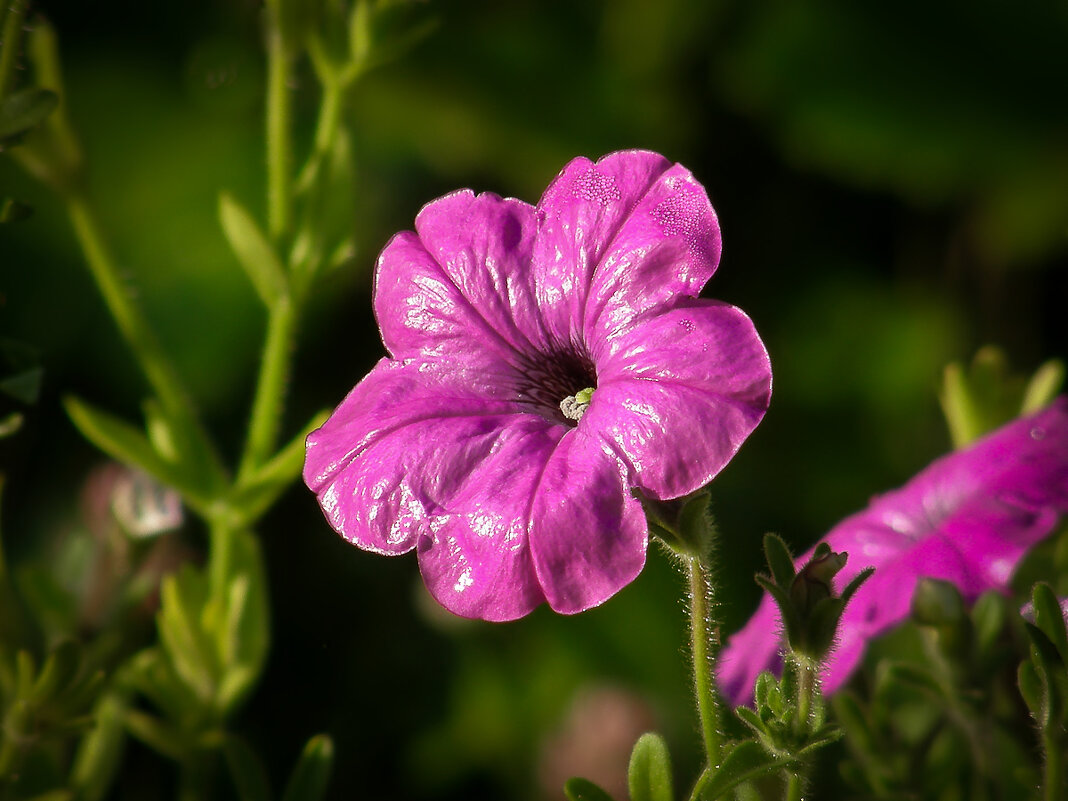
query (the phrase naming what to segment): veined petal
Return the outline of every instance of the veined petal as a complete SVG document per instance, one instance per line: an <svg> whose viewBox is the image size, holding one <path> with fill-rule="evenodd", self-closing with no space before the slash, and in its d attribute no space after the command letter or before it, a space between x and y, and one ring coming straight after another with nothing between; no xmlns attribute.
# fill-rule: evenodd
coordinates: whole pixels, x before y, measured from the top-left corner
<svg viewBox="0 0 1068 801"><path fill-rule="evenodd" d="M585 158L577 158L568 163L545 191L537 207L539 230L533 253L532 270L537 289L537 295L547 326L558 343L581 341L586 302L603 259L634 208L671 164L661 155L644 151L624 151L611 154L594 163Z"/></svg>
<svg viewBox="0 0 1068 801"><path fill-rule="evenodd" d="M416 218L416 233L404 232L394 237L380 255L375 273L374 307L384 343L394 357L405 358L420 354L463 359L479 355L471 351L488 351L513 364L517 353L530 352L532 342L541 344L544 340L529 274L531 251L536 226L533 206L489 193L478 195L464 189L427 204Z"/></svg>
<svg viewBox="0 0 1068 801"><path fill-rule="evenodd" d="M645 562L648 538L647 524L640 504L630 493L615 457L601 449L596 440L575 428L560 441L546 465L534 492L530 518L530 542L535 569L546 599L555 611L566 614L578 613L604 602L637 576Z"/></svg>
<svg viewBox="0 0 1068 801"><path fill-rule="evenodd" d="M607 357L598 358L598 386L583 424L598 432L631 465L634 481L643 491L659 499L677 498L704 486L724 467L762 418L770 401L771 371L768 355L749 318L734 306L696 298L640 323L618 339Z"/></svg>
<svg viewBox="0 0 1068 801"><path fill-rule="evenodd" d="M441 605L458 615L495 621L511 620L525 615L546 599L534 570L528 536L531 496L565 429L549 426L537 416L521 418L500 432L491 452L464 475L450 498L448 512L431 524L417 546L421 573L430 592Z"/></svg>
<svg viewBox="0 0 1068 801"><path fill-rule="evenodd" d="M427 527L429 518L442 512L469 473L492 453L504 430L525 417L514 402L490 399L472 392L435 365L420 361L400 362L384 359L354 388L324 425L308 436L304 480L315 493L330 524L348 540L366 549L382 553L401 553L410 550Z"/></svg>

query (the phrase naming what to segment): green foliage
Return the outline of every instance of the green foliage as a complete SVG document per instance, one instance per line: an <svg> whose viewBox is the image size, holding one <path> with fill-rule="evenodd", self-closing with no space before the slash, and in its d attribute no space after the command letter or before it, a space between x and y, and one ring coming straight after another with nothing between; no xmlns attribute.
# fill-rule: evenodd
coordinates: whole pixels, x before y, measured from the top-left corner
<svg viewBox="0 0 1068 801"><path fill-rule="evenodd" d="M631 754L628 773L628 784L631 801L674 801L671 761L667 745L661 736L651 731L642 735L637 741Z"/></svg>
<svg viewBox="0 0 1068 801"><path fill-rule="evenodd" d="M281 801L320 801L324 796L333 767L334 757L334 744L329 736L320 734L312 737L306 744L293 769L286 785Z"/></svg>

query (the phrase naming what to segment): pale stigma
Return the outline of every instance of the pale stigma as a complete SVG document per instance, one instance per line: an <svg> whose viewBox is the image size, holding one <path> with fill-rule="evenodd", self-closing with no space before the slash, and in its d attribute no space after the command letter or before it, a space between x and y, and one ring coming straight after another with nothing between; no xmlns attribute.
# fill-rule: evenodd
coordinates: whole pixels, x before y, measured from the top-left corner
<svg viewBox="0 0 1068 801"><path fill-rule="evenodd" d="M594 390L591 386L581 390L574 395L565 397L560 403L560 409L564 416L570 420L579 421L589 407Z"/></svg>

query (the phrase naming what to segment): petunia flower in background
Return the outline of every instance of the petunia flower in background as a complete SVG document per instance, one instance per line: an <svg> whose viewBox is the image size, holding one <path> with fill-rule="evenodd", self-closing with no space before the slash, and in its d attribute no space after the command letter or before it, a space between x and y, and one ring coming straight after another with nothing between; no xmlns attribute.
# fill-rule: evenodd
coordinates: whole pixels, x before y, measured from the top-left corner
<svg viewBox="0 0 1068 801"><path fill-rule="evenodd" d="M835 552L848 552L848 562L834 580L842 587L862 570L873 565L876 571L848 603L840 623L837 648L830 655L823 673L823 691L832 693L851 676L871 639L907 618L916 585L923 576L951 581L967 600L973 600L986 590L1007 591L1014 569L1028 550L1052 532L1061 516L1068 514L1068 399L1058 398L1049 408L998 429L967 448L937 459L902 488L875 498L867 509L844 520L823 538ZM779 613L771 597L766 594L753 618L729 640L717 667L720 686L736 704L751 701L756 677L764 670L777 670L781 663ZM811 551L795 560L801 566L811 557Z"/></svg>
<svg viewBox="0 0 1068 801"><path fill-rule="evenodd" d="M332 526L354 545L381 554L416 552L426 586L443 607L463 616L505 621L523 616L545 600L557 612L576 613L601 603L635 578L644 565L649 531L636 490L658 501L682 497L702 487L722 469L762 418L770 399L771 373L767 353L748 316L732 305L696 297L717 267L721 246L718 222L704 189L685 168L651 152L623 151L594 162L575 158L552 182L537 205L462 189L424 206L412 231L395 235L378 258L374 280L374 310L389 357L382 359L308 440L304 476Z"/></svg>

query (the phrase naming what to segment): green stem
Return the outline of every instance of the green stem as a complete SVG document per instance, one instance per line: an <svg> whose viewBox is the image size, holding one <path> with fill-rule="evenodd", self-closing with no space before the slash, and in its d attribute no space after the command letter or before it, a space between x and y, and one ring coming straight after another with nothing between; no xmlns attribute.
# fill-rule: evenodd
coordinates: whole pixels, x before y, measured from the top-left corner
<svg viewBox="0 0 1068 801"><path fill-rule="evenodd" d="M103 238L96 218L84 195L74 194L67 197L68 210L76 235L96 284L123 337L139 362L149 383L165 408L171 411L180 411L187 416L192 416L192 405L177 375L165 355L155 335L120 277L119 272Z"/></svg>
<svg viewBox="0 0 1068 801"><path fill-rule="evenodd" d="M718 627L713 619L713 589L709 568L700 556L688 556L690 600L691 646L694 686L701 726L703 743L708 766L713 768L719 765L722 742L718 704L714 683L714 662L718 647Z"/></svg>
<svg viewBox="0 0 1068 801"><path fill-rule="evenodd" d="M785 790L785 801L801 801L802 797L803 780L799 773L791 773L788 778Z"/></svg>
<svg viewBox="0 0 1068 801"><path fill-rule="evenodd" d="M212 597L217 599L224 598L228 588L231 569L234 534L234 528L226 522L221 520L211 521L210 530L208 572L210 591Z"/></svg>
<svg viewBox="0 0 1068 801"><path fill-rule="evenodd" d="M249 432L238 475L238 481L245 479L272 456L277 440L286 385L289 374L291 353L294 347L297 316L290 297L282 297L270 311L261 367L252 409Z"/></svg>
<svg viewBox="0 0 1068 801"><path fill-rule="evenodd" d="M268 184L268 226L271 236L276 242L289 232L291 226L292 206L292 151L291 128L291 96L289 87L291 59L281 33L275 25L269 23L267 47L268 66L267 79L266 140Z"/></svg>
<svg viewBox="0 0 1068 801"><path fill-rule="evenodd" d="M19 54L19 47L26 10L26 0L14 0L7 4L7 13L3 20L3 26L0 32L0 99L6 96L14 86L15 65Z"/></svg>
<svg viewBox="0 0 1068 801"><path fill-rule="evenodd" d="M802 658L795 661L798 674L798 706L797 723L804 732L808 730L815 687L815 667L806 659Z"/></svg>
<svg viewBox="0 0 1068 801"><path fill-rule="evenodd" d="M1063 798L1062 792L1064 780L1064 766L1061 747L1055 728L1057 723L1051 723L1046 729L1043 736L1044 756L1043 801L1056 801Z"/></svg>

